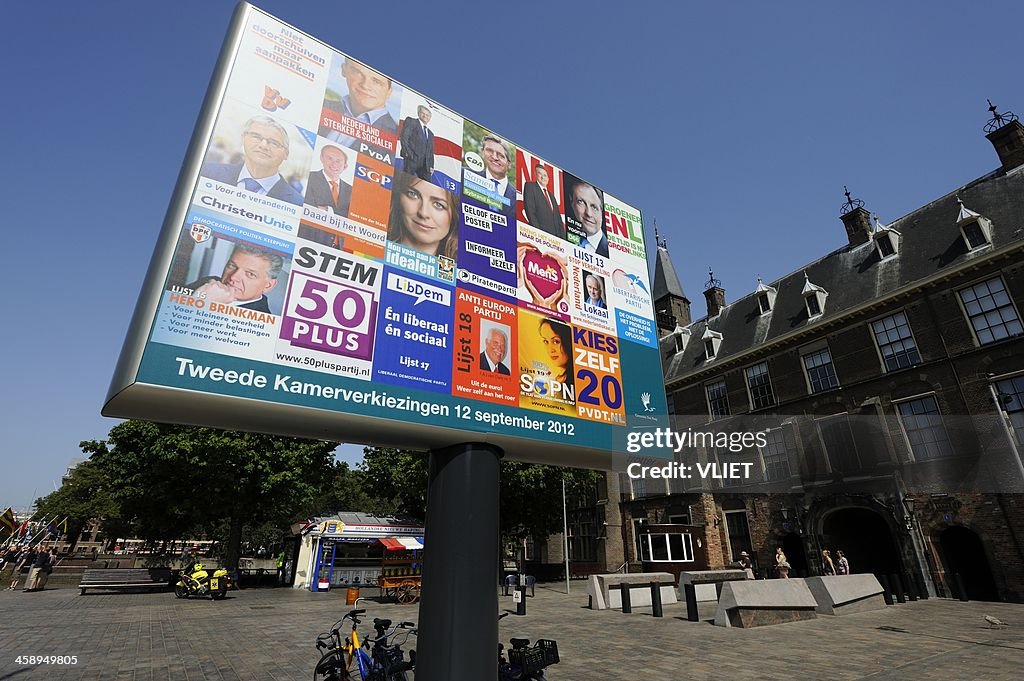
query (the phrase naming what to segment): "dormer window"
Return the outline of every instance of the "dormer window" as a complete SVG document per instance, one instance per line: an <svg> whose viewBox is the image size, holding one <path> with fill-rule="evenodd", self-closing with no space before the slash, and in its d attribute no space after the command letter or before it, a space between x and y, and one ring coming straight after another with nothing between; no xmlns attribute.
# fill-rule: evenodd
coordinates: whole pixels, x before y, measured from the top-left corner
<svg viewBox="0 0 1024 681"><path fill-rule="evenodd" d="M823 314L824 307L828 294L823 288L812 283L805 272L805 284L802 291L805 301L805 305L810 321Z"/></svg>
<svg viewBox="0 0 1024 681"><path fill-rule="evenodd" d="M991 222L983 216L967 208L957 196L959 211L957 222L968 251L976 250L991 244Z"/></svg>
<svg viewBox="0 0 1024 681"><path fill-rule="evenodd" d="M892 243L891 238L887 235L883 235L876 238L876 244L880 257L883 259L895 254L895 250Z"/></svg>
<svg viewBox="0 0 1024 681"><path fill-rule="evenodd" d="M772 311L774 304L777 291L774 287L766 286L758 276L758 285L755 291L758 303L760 314L764 315Z"/></svg>
<svg viewBox="0 0 1024 681"><path fill-rule="evenodd" d="M702 337L705 353L705 359L708 361L715 359L718 354L723 337L721 333L706 329Z"/></svg>
<svg viewBox="0 0 1024 681"><path fill-rule="evenodd" d="M682 352L685 348L690 338L690 330L677 326L673 333L675 345L675 352L678 353Z"/></svg>
<svg viewBox="0 0 1024 681"><path fill-rule="evenodd" d="M879 256L880 260L885 260L898 254L901 238L900 232L887 226L879 221L874 215L875 225L872 236L876 250Z"/></svg>

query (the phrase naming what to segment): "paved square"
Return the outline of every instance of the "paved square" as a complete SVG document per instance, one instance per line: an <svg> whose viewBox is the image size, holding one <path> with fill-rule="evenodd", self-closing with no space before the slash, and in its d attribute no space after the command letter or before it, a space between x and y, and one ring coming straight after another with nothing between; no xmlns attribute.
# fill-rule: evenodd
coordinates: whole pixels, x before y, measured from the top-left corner
<svg viewBox="0 0 1024 681"><path fill-rule="evenodd" d="M564 584L542 585L528 602L528 616L503 618L500 637L552 638L558 641L562 662L547 670L550 681L658 681L748 679L766 680L845 679L1021 679L1024 656L1024 605L931 600L894 606L878 611L744 630L687 622L683 604L666 606L664 619L653 619L648 608L631 613L588 610L583 582L573 582L571 596L563 594ZM176 600L172 593L92 593L82 596L70 585L31 594L3 591L0 598L0 679L111 680L120 681L309 680L318 655L313 640L346 612L343 591L319 594L283 589L250 589L232 592L226 601ZM370 601L359 603L372 616L418 621L417 607ZM27 666L14 663L18 655L78 655L77 666ZM1010 623L1008 627L988 628L985 613ZM511 597L499 597L500 608L514 610Z"/></svg>

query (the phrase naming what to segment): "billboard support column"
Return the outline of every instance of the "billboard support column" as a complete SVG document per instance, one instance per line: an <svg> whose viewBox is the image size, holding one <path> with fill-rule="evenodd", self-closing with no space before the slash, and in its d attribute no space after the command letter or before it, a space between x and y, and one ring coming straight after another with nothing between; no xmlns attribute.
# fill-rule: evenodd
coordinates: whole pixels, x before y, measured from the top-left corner
<svg viewBox="0 0 1024 681"><path fill-rule="evenodd" d="M425 532L426 558L424 566L417 650L417 681L455 681L494 678L497 668L498 621L497 570L499 555L499 462L504 453L500 448L484 443L467 443L430 451L429 480Z"/></svg>

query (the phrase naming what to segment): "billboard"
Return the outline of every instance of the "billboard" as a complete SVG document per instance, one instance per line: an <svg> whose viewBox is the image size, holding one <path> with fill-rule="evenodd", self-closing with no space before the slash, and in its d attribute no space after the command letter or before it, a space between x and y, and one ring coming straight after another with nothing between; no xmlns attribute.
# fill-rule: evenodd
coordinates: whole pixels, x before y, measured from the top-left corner
<svg viewBox="0 0 1024 681"><path fill-rule="evenodd" d="M236 14L187 157L103 413L421 449L471 441L498 443L514 458L579 466L606 467L611 451L624 451L626 430L668 426L641 213L612 195L355 59L244 3Z"/></svg>

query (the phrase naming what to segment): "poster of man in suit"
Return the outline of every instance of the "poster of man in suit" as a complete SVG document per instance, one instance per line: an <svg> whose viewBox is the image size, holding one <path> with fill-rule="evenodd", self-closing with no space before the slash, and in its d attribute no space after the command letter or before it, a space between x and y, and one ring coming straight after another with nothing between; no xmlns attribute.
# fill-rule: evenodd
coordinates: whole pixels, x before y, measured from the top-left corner
<svg viewBox="0 0 1024 681"><path fill-rule="evenodd" d="M398 140L397 118L404 88L394 84L390 78L350 58L335 54L328 80L318 133L322 137L393 166Z"/></svg>
<svg viewBox="0 0 1024 681"><path fill-rule="evenodd" d="M297 128L268 115L259 113L241 105L225 108L215 128L209 151L199 174L203 177L237 187L251 194L264 196L298 206L302 204L303 185L310 161L310 148Z"/></svg>
<svg viewBox="0 0 1024 681"><path fill-rule="evenodd" d="M559 200L562 194L561 171L522 150L517 150L517 176L522 196L522 210L519 216L532 226L553 236L565 239L565 230Z"/></svg>

